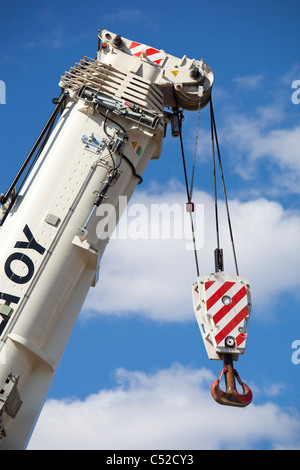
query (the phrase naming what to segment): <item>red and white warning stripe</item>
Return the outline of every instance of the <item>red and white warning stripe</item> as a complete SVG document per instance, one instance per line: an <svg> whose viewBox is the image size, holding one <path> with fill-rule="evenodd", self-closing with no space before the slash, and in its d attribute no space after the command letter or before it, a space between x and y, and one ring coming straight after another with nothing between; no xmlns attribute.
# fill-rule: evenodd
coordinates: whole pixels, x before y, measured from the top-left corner
<svg viewBox="0 0 300 470"><path fill-rule="evenodd" d="M155 63L160 64L163 59L165 54L164 52L140 43L134 42L132 40L130 47L129 47L131 54L139 57L142 53L144 50L148 59Z"/></svg>
<svg viewBox="0 0 300 470"><path fill-rule="evenodd" d="M225 338L230 335L235 339L236 347L242 346L247 336L245 332L242 332L238 329L243 326L245 318L249 315L249 310L247 290L246 287L239 282L229 282L209 281L205 283L206 310L208 315L212 318L214 325L217 326L217 330L214 335L214 338L217 346L225 346Z"/></svg>

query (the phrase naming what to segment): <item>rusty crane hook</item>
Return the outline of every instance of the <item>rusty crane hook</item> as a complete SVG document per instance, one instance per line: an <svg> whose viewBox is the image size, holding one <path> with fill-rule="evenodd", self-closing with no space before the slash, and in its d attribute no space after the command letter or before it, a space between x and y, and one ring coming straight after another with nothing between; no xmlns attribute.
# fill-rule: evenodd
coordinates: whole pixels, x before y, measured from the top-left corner
<svg viewBox="0 0 300 470"><path fill-rule="evenodd" d="M232 355L230 354L223 354L223 363L224 367L221 372L219 378L214 381L211 387L211 393L215 401L220 404L230 406L240 407L244 407L250 404L252 400L252 392L250 388L246 384L242 382L239 376L237 371L233 368ZM223 372L225 377L226 392L220 389L219 383L222 377ZM235 379L236 377L243 390L242 394L238 393L236 386Z"/></svg>

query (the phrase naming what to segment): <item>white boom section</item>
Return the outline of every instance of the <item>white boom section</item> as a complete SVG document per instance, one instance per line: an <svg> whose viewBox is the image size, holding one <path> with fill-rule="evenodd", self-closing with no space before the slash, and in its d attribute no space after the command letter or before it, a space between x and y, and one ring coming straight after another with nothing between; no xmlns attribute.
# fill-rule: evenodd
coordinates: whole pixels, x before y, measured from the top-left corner
<svg viewBox="0 0 300 470"><path fill-rule="evenodd" d="M66 105L46 145L0 229L0 268L0 330L1 334L0 371L0 449L25 449L53 379L56 369L90 286L97 283L99 264L109 238L96 230L99 219L95 203L105 197L105 203L111 203L120 217L119 196L126 196L129 200L150 159L159 157L166 125L169 121L169 114L164 112L164 106L177 106L187 109L197 109L206 105L209 99L213 80L212 72L205 62L175 57L119 37L107 31L102 31L97 60L84 59L63 76L59 85L70 93Z"/></svg>

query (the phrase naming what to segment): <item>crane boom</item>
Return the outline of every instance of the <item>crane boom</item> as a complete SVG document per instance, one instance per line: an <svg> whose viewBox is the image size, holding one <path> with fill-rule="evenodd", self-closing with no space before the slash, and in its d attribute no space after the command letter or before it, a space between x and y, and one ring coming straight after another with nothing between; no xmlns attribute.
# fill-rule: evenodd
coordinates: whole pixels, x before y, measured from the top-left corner
<svg viewBox="0 0 300 470"><path fill-rule="evenodd" d="M56 102L58 120L55 126L53 117L43 134L48 135L36 158L32 160L33 151L6 194L1 196L0 263L2 273L0 291L0 449L25 449L54 377L57 366L90 287L97 284L100 262L109 237L97 229L97 209L104 200L115 208L119 218L121 214L120 196L130 198L151 159L159 158L166 126L173 122L173 133L176 134L176 122L172 120L172 113L164 108L195 110L204 107L209 102L213 81L212 70L201 60L189 59L185 56L180 59L157 49L124 38L105 30L99 33L99 45L96 59L84 58L61 77L60 84L63 93ZM16 185L30 160L32 165L19 190Z"/></svg>

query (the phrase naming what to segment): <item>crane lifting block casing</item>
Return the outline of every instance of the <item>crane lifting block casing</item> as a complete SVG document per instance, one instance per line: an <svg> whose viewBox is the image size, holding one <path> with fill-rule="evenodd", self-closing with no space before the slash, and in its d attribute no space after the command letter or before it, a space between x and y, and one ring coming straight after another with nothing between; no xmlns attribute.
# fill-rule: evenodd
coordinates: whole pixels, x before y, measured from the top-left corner
<svg viewBox="0 0 300 470"><path fill-rule="evenodd" d="M203 339L209 359L221 360L223 354L231 354L234 361L237 360L239 355L244 353L246 345L249 319L251 307L250 287L247 279L224 272L219 272L198 277L197 282L193 284L192 290L193 294L193 305L195 314Z"/></svg>

